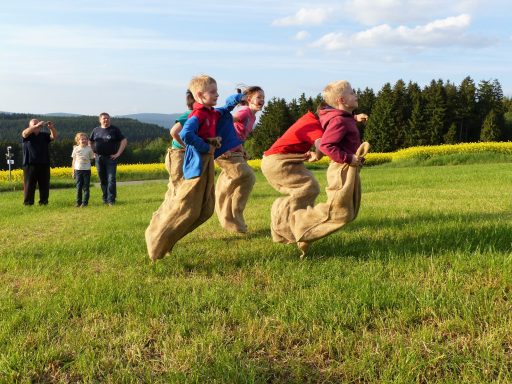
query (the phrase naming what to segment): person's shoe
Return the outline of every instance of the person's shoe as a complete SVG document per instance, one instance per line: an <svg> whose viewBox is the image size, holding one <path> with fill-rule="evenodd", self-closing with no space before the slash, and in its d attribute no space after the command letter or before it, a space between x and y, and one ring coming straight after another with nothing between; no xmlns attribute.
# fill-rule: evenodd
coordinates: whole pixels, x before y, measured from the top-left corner
<svg viewBox="0 0 512 384"><path fill-rule="evenodd" d="M80 207L83 205L80 203L76 203L75 207L79 208Z"/></svg>
<svg viewBox="0 0 512 384"><path fill-rule="evenodd" d="M39 202L40 207L41 206L45 206L48 205L48 202Z"/></svg>
<svg viewBox="0 0 512 384"><path fill-rule="evenodd" d="M115 203L111 202L106 205L110 206L114 206L114 204Z"/></svg>
<svg viewBox="0 0 512 384"><path fill-rule="evenodd" d="M81 206L83 208L87 207L88 205L88 203L82 203Z"/></svg>

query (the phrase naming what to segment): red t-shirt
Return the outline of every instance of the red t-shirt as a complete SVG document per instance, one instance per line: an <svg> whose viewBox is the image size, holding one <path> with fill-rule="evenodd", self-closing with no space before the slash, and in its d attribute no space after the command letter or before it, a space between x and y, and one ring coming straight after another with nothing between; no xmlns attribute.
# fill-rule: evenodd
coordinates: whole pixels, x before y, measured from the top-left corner
<svg viewBox="0 0 512 384"><path fill-rule="evenodd" d="M308 152L316 140L322 137L323 131L321 124L315 115L311 112L308 112L301 117L279 138L276 141L263 155L268 156L274 154L302 154Z"/></svg>
<svg viewBox="0 0 512 384"><path fill-rule="evenodd" d="M216 124L220 117L220 113L213 108L209 108L197 102L193 104L193 109L188 118L195 116L199 119L199 127L197 135L205 140L216 136Z"/></svg>

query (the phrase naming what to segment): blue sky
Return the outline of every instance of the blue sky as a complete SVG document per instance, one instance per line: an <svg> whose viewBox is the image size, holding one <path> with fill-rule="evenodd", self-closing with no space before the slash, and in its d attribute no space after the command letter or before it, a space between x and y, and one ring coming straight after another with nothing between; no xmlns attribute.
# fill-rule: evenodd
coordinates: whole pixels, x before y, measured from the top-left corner
<svg viewBox="0 0 512 384"><path fill-rule="evenodd" d="M302 93L315 97L330 80L348 79L356 89L369 87L377 91L387 82L393 84L399 79L415 81L422 86L434 79L450 80L458 85L467 75L477 81L498 78L506 96L512 96L512 6L508 0L415 0L267 1L198 1L182 2L166 0L84 0L68 1L60 0L30 1L5 1L0 8L0 111L39 113L62 112L96 115L104 110L114 115L145 112L176 113L185 110L184 95L189 79L195 74L206 73L217 79L221 99L233 92L237 84L260 85L266 90L267 98L284 97L289 101Z"/></svg>

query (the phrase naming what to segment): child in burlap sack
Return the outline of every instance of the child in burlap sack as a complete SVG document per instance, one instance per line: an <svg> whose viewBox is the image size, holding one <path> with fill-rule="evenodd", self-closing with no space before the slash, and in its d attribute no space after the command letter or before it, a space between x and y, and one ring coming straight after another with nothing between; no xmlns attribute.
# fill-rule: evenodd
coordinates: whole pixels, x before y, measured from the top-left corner
<svg viewBox="0 0 512 384"><path fill-rule="evenodd" d="M171 252L176 242L202 224L214 213L214 153L217 147L221 147L221 138L217 136L217 124L222 117L226 115L231 116L228 109L214 109L218 99L217 84L214 79L206 75L200 75L193 78L190 83L189 88L195 100L193 109L183 127L180 137L186 146L183 162L183 177L171 194L167 196L161 206L153 215L149 225L145 232L145 237L149 256L152 261L163 258L167 252ZM227 144L232 146L240 144L232 128L233 140L228 136ZM234 103L239 103L239 97Z"/></svg>
<svg viewBox="0 0 512 384"><path fill-rule="evenodd" d="M236 146L214 160L221 170L218 177L215 189L215 210L221 225L225 230L241 233L247 233L247 226L244 219L243 214L247 202L256 180L252 169L247 162L248 156L242 144ZM264 92L261 87L255 86L251 86L243 90L244 97L241 103L243 106L235 112L233 117L235 129L239 139L243 143L252 131L256 118L256 113L262 109L265 101L265 97Z"/></svg>
<svg viewBox="0 0 512 384"><path fill-rule="evenodd" d="M356 218L360 207L361 192L359 172L369 147L368 143L361 144L359 131L356 125L356 121L366 121L367 117L364 113L355 117L352 112L358 107L358 99L349 82L342 80L329 83L322 92L325 103L318 111L319 119L324 131L320 144L320 150L330 157L331 161L327 173L327 202L299 209L293 213L290 219L290 227L295 241L304 256L311 242L324 237L336 231Z"/></svg>
<svg viewBox="0 0 512 384"><path fill-rule="evenodd" d="M305 167L304 162L307 161L311 162L319 160L323 155L319 150L320 140L323 134L323 129L317 117L312 112L308 112L297 120L264 154L261 164L261 171L271 186L286 196L276 199L272 206L271 213L271 233L273 241L287 244L296 242L290 226L291 215L298 209L313 205L320 191L319 185L312 172ZM315 145L315 152L310 152L312 145Z"/></svg>
<svg viewBox="0 0 512 384"><path fill-rule="evenodd" d="M165 167L169 174L168 190L166 194L165 199L174 197L174 191L177 190L179 184L183 178L183 165L185 149L185 144L179 136L188 117L192 111L195 100L191 92L187 88L186 95L186 102L188 110L183 113L175 120L175 124L170 129L170 135L172 139L171 145L168 149L165 159Z"/></svg>

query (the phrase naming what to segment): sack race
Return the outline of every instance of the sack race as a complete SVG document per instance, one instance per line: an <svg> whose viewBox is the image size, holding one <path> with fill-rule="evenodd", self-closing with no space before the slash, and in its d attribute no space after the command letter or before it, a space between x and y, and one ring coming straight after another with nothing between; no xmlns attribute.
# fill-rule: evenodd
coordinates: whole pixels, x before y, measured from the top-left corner
<svg viewBox="0 0 512 384"><path fill-rule="evenodd" d="M272 187L286 196L276 199L272 206L271 213L271 232L273 241L288 244L296 242L290 223L294 212L299 209L303 209L314 204L316 198L320 192L319 185L312 172L307 169L304 164L305 154L274 154L272 155L263 157L261 164L261 169L268 182Z"/></svg>
<svg viewBox="0 0 512 384"><path fill-rule="evenodd" d="M221 171L218 177L215 189L215 211L222 227L229 231L244 233L248 230L243 215L248 199L256 180L254 173L243 156L242 152L228 152L215 160Z"/></svg>
<svg viewBox="0 0 512 384"><path fill-rule="evenodd" d="M164 161L165 167L169 174L168 190L165 197L166 198L174 196L174 192L178 187L183 178L183 165L185 149L169 148L166 156Z"/></svg>

